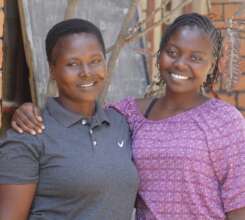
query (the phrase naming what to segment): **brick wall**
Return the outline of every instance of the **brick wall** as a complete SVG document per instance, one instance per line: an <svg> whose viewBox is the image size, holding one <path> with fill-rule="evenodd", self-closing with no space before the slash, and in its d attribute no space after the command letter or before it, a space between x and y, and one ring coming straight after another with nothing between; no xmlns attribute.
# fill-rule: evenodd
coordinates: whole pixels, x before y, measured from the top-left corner
<svg viewBox="0 0 245 220"><path fill-rule="evenodd" d="M0 128L2 124L1 116L2 108L2 69L3 53L3 29L4 17L4 13L3 9L4 5L4 0L0 0Z"/></svg>
<svg viewBox="0 0 245 220"><path fill-rule="evenodd" d="M241 38L240 45L241 45L240 54L241 59L240 62L240 69L241 73L242 73L238 83L235 86L234 91L228 94L221 90L220 89L219 94L220 98L236 106L243 114L245 117L245 23L239 27L243 29L243 31L239 33ZM243 10L240 14L239 16L234 16L239 9L244 4L244 0L212 0L212 4L211 11L214 15L213 19L218 28L219 27L222 28L228 25L224 22L229 18L233 18L234 22L245 22L245 11ZM237 25L234 27L238 27Z"/></svg>

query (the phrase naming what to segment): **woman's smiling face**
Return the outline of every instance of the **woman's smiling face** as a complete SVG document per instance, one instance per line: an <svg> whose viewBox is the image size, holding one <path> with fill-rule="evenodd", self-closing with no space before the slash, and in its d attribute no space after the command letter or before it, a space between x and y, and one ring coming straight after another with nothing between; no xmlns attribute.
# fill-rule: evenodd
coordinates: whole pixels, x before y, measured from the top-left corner
<svg viewBox="0 0 245 220"><path fill-rule="evenodd" d="M185 26L176 30L170 38L160 53L159 60L158 59L161 77L166 83L167 89L172 92L177 93L187 93L191 92L195 93L200 91L200 87L206 79L207 75L212 68L214 60L213 53L213 47L212 43L209 38L208 34L204 32L195 26L191 27Z"/></svg>
<svg viewBox="0 0 245 220"><path fill-rule="evenodd" d="M103 53L102 47L99 42L95 35L87 33L76 33L74 34L70 34L59 39L54 48L52 52L52 63L50 63L50 67L51 77L56 81L59 92L59 100L65 105L71 106L75 106L84 101L88 102L94 102L102 91L104 86L104 82L107 76L106 64L105 57Z"/></svg>

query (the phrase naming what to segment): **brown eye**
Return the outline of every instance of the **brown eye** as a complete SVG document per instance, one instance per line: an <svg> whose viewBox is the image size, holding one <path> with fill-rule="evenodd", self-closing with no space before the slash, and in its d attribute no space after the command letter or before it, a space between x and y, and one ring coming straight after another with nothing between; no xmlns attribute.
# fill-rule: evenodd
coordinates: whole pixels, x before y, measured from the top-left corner
<svg viewBox="0 0 245 220"><path fill-rule="evenodd" d="M97 65L101 63L102 62L102 58L97 58L93 59L90 63L90 64L95 65Z"/></svg>
<svg viewBox="0 0 245 220"><path fill-rule="evenodd" d="M192 54L191 59L193 62L198 62L196 63L201 62L203 61L202 57L195 55L193 55Z"/></svg>
<svg viewBox="0 0 245 220"><path fill-rule="evenodd" d="M79 66L79 63L74 62L70 62L66 65L71 67L75 67Z"/></svg>
<svg viewBox="0 0 245 220"><path fill-rule="evenodd" d="M95 64L99 63L101 61L97 59L95 60L93 60L92 63Z"/></svg>
<svg viewBox="0 0 245 220"><path fill-rule="evenodd" d="M168 49L166 49L166 53L169 54L167 55L173 58L177 57L177 55L178 55L176 50L172 48Z"/></svg>
<svg viewBox="0 0 245 220"><path fill-rule="evenodd" d="M99 63L103 60L100 58L96 58L98 59L94 59L93 62L94 63Z"/></svg>

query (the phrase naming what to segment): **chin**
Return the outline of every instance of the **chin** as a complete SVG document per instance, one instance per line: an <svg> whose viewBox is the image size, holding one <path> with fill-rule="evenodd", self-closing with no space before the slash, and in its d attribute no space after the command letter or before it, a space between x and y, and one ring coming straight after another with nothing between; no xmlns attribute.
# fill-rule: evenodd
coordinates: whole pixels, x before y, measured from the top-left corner
<svg viewBox="0 0 245 220"><path fill-rule="evenodd" d="M79 100L82 101L90 102L94 102L100 97L97 95L86 95L84 94L83 96L79 97Z"/></svg>

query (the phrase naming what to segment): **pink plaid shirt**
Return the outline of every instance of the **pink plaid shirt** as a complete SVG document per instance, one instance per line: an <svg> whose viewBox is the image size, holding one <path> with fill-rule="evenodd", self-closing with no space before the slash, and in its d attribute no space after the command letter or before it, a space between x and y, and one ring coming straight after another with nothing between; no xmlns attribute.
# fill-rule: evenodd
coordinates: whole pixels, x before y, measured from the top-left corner
<svg viewBox="0 0 245 220"><path fill-rule="evenodd" d="M238 208L245 207L245 120L238 110L234 107L220 100L215 99L211 99L199 106L187 111L165 119L157 121L153 121L145 118L139 111L133 98L129 98L112 105L126 116L132 130L133 142L133 157L139 173L141 182L139 192L137 215L138 220L225 220L225 213Z"/></svg>

